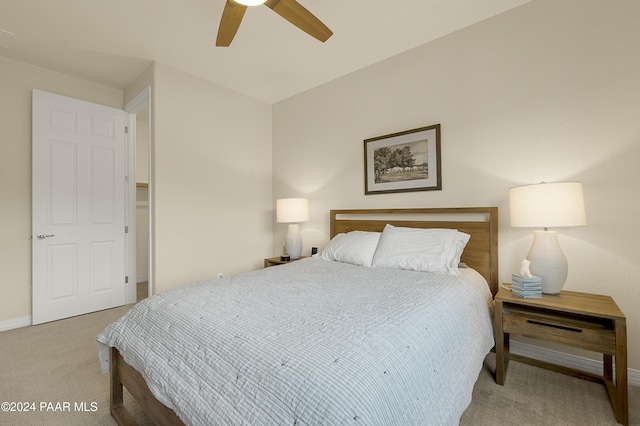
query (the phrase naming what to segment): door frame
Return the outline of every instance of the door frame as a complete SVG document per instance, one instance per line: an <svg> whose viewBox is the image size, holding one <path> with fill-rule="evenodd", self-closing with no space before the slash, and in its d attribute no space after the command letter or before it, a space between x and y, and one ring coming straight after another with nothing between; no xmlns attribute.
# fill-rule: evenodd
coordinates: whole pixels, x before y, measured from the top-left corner
<svg viewBox="0 0 640 426"><path fill-rule="evenodd" d="M148 131L148 207L148 268L147 272L148 282L148 296L153 295L153 216L152 211L153 207L152 164L152 132L151 87L147 86L131 100L125 104L123 109L128 113L127 154L128 158L127 165L128 169L127 222L129 227L127 237L127 267L128 275L132 285L128 286L127 303L136 303L137 280L136 261L136 162L136 115L146 110L148 115L147 119Z"/></svg>

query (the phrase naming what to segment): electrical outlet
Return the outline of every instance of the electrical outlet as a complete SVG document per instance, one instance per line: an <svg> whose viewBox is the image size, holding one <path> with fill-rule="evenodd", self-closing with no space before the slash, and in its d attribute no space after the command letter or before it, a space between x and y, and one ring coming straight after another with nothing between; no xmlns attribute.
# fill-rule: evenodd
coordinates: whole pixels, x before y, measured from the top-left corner
<svg viewBox="0 0 640 426"><path fill-rule="evenodd" d="M224 273L223 272L219 272L218 271L217 276L218 279L224 276Z"/></svg>

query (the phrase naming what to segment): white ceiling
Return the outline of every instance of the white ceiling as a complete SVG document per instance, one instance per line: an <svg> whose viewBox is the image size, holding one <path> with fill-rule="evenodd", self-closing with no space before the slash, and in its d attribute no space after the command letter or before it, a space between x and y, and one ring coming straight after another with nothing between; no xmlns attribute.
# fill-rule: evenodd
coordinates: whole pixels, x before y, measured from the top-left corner
<svg viewBox="0 0 640 426"><path fill-rule="evenodd" d="M297 0L333 30L334 35L324 44L305 34L265 6L250 7L231 46L227 48L215 47L215 39L225 0L1 0L0 5L0 29L16 35L12 36L0 31L0 55L23 61L115 87L124 88L154 60L269 103L276 102L523 4L528 0Z"/></svg>

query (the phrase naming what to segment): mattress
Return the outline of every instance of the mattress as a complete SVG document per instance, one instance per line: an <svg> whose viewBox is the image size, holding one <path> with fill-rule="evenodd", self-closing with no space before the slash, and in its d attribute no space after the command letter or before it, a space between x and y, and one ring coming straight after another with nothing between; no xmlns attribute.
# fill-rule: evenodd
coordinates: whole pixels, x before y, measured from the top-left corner
<svg viewBox="0 0 640 426"><path fill-rule="evenodd" d="M145 299L98 335L102 364L108 368L108 347L116 347L131 366L141 373L155 397L177 414L185 424L196 425L455 425L470 402L472 390L486 355L494 344L489 310L491 294L484 279L473 269L461 269L458 276L390 269L362 267L312 258L287 264L176 289Z"/></svg>

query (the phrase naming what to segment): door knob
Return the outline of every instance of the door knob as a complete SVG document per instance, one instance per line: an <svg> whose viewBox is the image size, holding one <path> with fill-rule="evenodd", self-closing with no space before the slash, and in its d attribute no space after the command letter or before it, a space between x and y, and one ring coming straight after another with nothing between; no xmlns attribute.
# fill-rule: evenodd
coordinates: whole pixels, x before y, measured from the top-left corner
<svg viewBox="0 0 640 426"><path fill-rule="evenodd" d="M50 237L54 237L55 234L48 234L40 233L36 235L37 239L41 239L40 240Z"/></svg>

